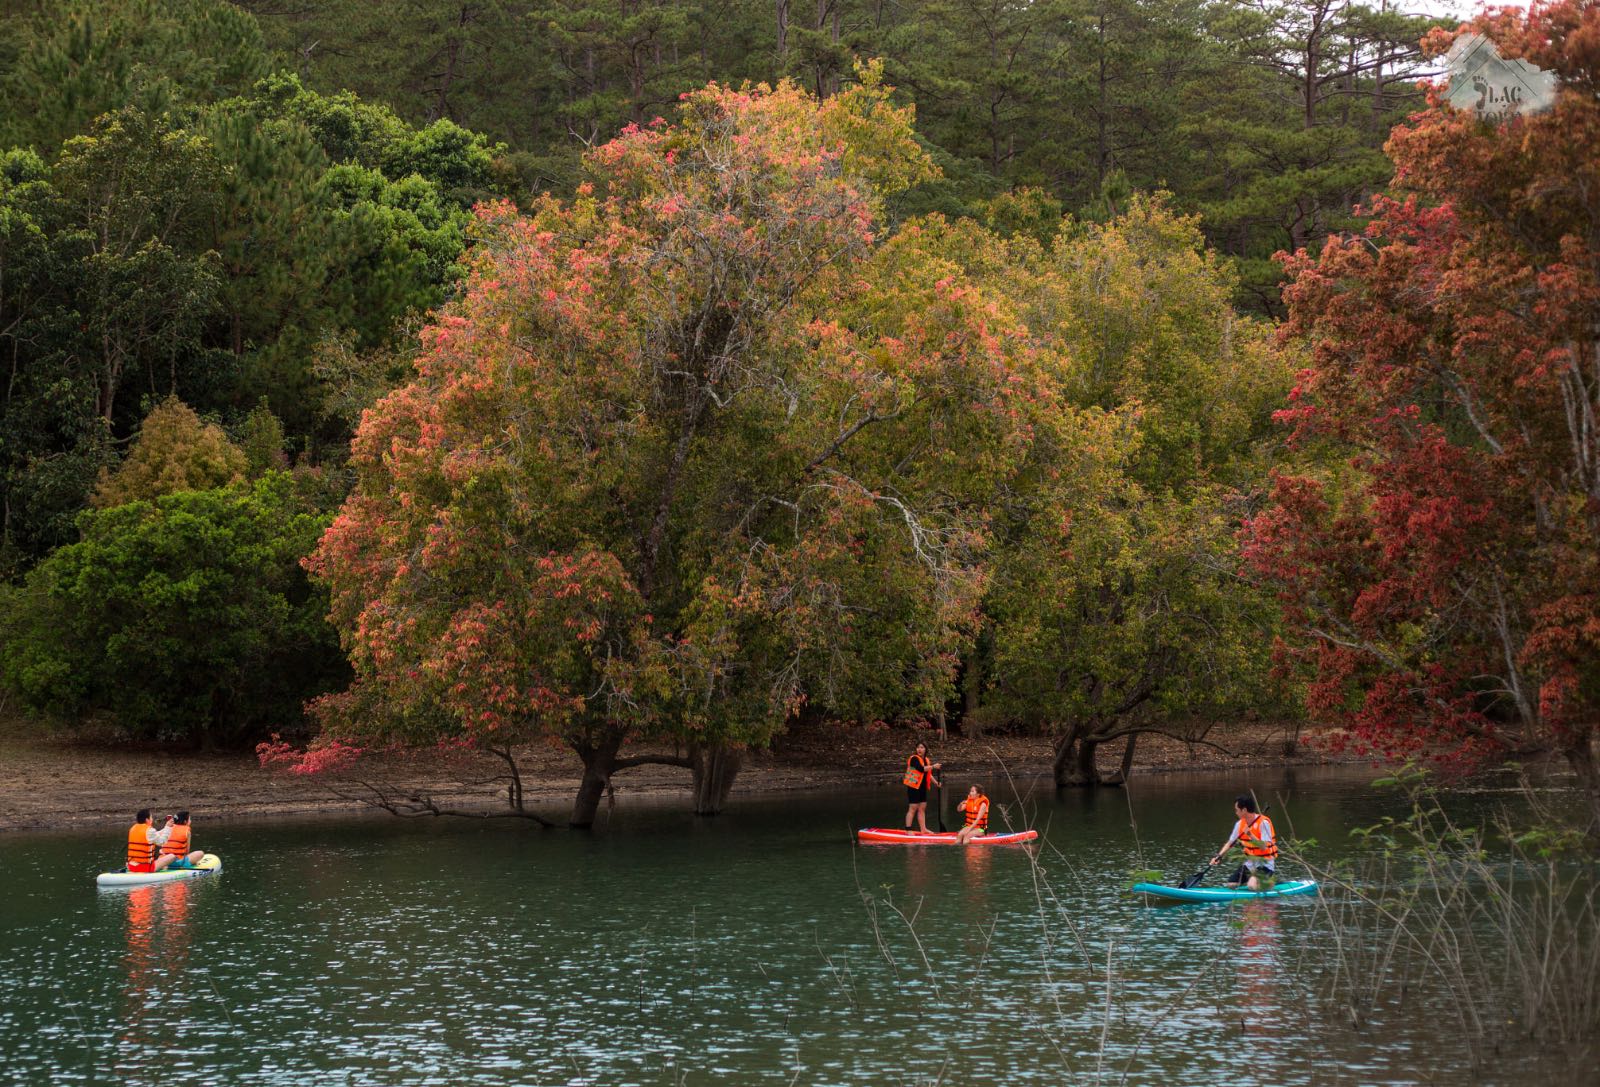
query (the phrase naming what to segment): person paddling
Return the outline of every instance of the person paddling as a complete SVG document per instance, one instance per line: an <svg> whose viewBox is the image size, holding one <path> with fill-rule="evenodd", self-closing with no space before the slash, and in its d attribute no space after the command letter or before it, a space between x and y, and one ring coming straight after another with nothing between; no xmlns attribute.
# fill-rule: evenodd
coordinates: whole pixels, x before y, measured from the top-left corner
<svg viewBox="0 0 1600 1087"><path fill-rule="evenodd" d="M929 784L936 786L940 783L934 772L941 769L941 764L929 761L926 744L918 742L912 755L908 757L903 782L907 792L908 808L905 820L907 830L913 829L913 819L916 824L916 829L923 833L929 833L926 824L926 806Z"/></svg>
<svg viewBox="0 0 1600 1087"><path fill-rule="evenodd" d="M151 813L149 809L141 809L136 813L135 822L129 829L127 836L127 854L126 871L132 873L149 873L157 870L157 852L167 843L175 819L169 816L162 830L158 831L151 825Z"/></svg>
<svg viewBox="0 0 1600 1087"><path fill-rule="evenodd" d="M161 846L160 854L155 861L155 872L170 868L193 868L205 856L201 850L190 850L191 838L190 812L180 811L168 820L167 839Z"/></svg>
<svg viewBox="0 0 1600 1087"><path fill-rule="evenodd" d="M965 824L957 833L957 843L963 845L969 844L971 839L986 834L991 802L977 785L972 785L966 798L957 807L957 812L963 812L965 816Z"/></svg>
<svg viewBox="0 0 1600 1087"><path fill-rule="evenodd" d="M1246 859L1227 881L1227 885L1235 887L1245 883L1250 891L1262 891L1261 878L1264 874L1270 883L1275 873L1275 861L1278 851L1273 823L1265 814L1258 813L1254 795L1245 794L1236 798L1234 809L1237 821L1230 836L1211 861L1212 865L1218 864L1236 841L1242 846Z"/></svg>

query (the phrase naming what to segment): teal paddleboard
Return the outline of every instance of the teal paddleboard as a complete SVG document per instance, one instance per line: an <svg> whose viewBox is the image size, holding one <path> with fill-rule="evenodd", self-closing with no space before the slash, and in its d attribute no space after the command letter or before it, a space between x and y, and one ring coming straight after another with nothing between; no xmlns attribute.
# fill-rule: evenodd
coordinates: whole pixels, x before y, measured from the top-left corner
<svg viewBox="0 0 1600 1087"><path fill-rule="evenodd" d="M1314 880L1282 881L1269 891L1256 892L1246 889L1214 888L1201 887L1187 888L1142 882L1134 885L1131 891L1175 900L1195 902L1211 902L1276 898L1316 893L1317 885Z"/></svg>

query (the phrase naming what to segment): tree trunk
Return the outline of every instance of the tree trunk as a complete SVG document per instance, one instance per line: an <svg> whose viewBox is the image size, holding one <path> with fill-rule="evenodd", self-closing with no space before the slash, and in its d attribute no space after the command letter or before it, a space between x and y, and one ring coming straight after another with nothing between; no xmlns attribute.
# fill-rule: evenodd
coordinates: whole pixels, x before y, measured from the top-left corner
<svg viewBox="0 0 1600 1087"><path fill-rule="evenodd" d="M743 750L722 744L695 745L690 748L695 814L707 816L719 814L724 806L738 772L742 768Z"/></svg>
<svg viewBox="0 0 1600 1087"><path fill-rule="evenodd" d="M1058 738L1055 745L1053 767L1055 782L1058 788L1071 787L1093 787L1102 784L1096 766L1096 754L1098 742L1085 737L1081 728L1073 726Z"/></svg>
<svg viewBox="0 0 1600 1087"><path fill-rule="evenodd" d="M1118 778L1118 784L1126 785L1131 776L1134 760L1138 733L1129 733L1122 757Z"/></svg>
<svg viewBox="0 0 1600 1087"><path fill-rule="evenodd" d="M1373 90L1370 113L1370 131L1375 134L1382 132L1383 102L1383 89L1385 84L1384 69L1385 52L1388 43L1381 39L1377 45L1377 61L1373 73ZM1380 0L1380 14L1387 14L1388 0Z"/></svg>
<svg viewBox="0 0 1600 1087"><path fill-rule="evenodd" d="M599 804L609 787L623 735L618 733L605 735L592 741L574 742L572 746L583 762L584 770L568 826L575 828L591 828L596 820Z"/></svg>
<svg viewBox="0 0 1600 1087"><path fill-rule="evenodd" d="M1096 765L1098 743L1083 737L1079 742L1076 772L1076 783L1085 786L1096 786L1102 784Z"/></svg>
<svg viewBox="0 0 1600 1087"><path fill-rule="evenodd" d="M1563 754L1576 775L1579 787L1589 812L1589 821L1588 831L1592 834L1600 834L1600 768L1596 764L1592 737L1586 734L1577 738L1576 742L1563 749Z"/></svg>
<svg viewBox="0 0 1600 1087"><path fill-rule="evenodd" d="M963 736L973 739L981 739L983 734L983 726L979 714L982 679L981 662L978 648L974 647L965 660L961 682L963 702L960 724Z"/></svg>
<svg viewBox="0 0 1600 1087"><path fill-rule="evenodd" d="M507 793L507 804L512 811L519 814L525 814L523 784L514 748L509 744L503 748L487 747L488 751L506 763L508 780Z"/></svg>
<svg viewBox="0 0 1600 1087"><path fill-rule="evenodd" d="M1098 64L1097 109L1097 145L1096 150L1097 184L1103 191L1109 170L1110 140L1108 128L1108 60L1106 52L1106 36L1105 13L1102 9L1097 26Z"/></svg>

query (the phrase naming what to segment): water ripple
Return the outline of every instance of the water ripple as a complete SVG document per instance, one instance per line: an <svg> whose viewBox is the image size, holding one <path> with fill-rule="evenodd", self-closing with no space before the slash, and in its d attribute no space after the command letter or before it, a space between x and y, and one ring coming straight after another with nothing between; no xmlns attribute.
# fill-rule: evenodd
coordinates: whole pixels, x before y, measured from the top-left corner
<svg viewBox="0 0 1600 1087"><path fill-rule="evenodd" d="M386 1087L392 1085L968 1084L1165 1083L1231 1078L1245 1059L1280 1084L1413 1083L1424 1066L1441 1082L1470 1071L1451 1065L1447 1032L1417 1006L1386 1008L1382 1031L1331 1043L1292 964L1320 938L1305 903L1288 900L1243 908L1144 908L1119 893L1133 868L1187 869L1226 832L1226 788L1142 800L1135 839L1124 800L1038 799L1050 846L1035 868L1022 851L856 848L840 828L879 797L752 807L711 825L650 813L591 836L512 829L363 822L218 828L207 842L228 861L221 879L96 895L89 878L115 844L86 837L0 839L0 863L27 874L0 927L0 1083ZM1333 839L1362 799L1345 789L1295 811L1302 832Z"/></svg>

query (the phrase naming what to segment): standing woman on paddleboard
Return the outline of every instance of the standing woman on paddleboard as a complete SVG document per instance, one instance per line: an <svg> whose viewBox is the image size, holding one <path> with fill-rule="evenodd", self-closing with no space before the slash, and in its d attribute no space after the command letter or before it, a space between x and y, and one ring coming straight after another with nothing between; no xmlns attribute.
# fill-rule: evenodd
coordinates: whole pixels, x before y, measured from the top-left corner
<svg viewBox="0 0 1600 1087"><path fill-rule="evenodd" d="M906 788L908 804L905 822L906 829L911 830L915 821L917 830L927 834L926 819L926 806L929 784L937 786L939 782L934 772L941 769L941 763L929 762L927 745L919 741L913 754L908 757L903 782Z"/></svg>

